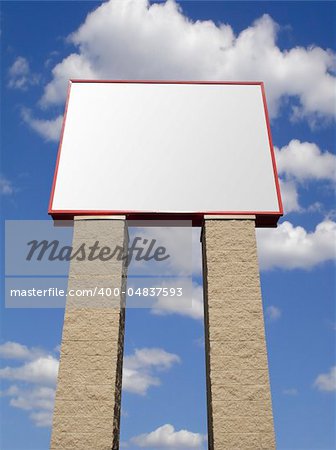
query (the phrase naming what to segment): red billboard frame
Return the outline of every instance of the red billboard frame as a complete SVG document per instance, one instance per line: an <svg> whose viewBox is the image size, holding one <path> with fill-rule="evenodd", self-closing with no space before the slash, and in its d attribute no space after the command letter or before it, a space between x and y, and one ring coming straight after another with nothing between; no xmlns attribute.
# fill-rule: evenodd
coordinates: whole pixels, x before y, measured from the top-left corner
<svg viewBox="0 0 336 450"><path fill-rule="evenodd" d="M256 216L256 226L261 227L276 227L279 219L283 214L283 207L274 150L272 140L269 116L267 105L264 83L261 81L180 81L158 80L103 80L71 79L69 82L58 150L54 175L52 185L48 213L55 220L71 220L76 216L91 216L124 215L131 220L191 220L196 224L201 223L206 215L227 216ZM54 197L63 138L72 83L125 83L148 84L189 84L212 85L259 85L261 88L268 138L279 209L276 212L272 211L208 211L188 213L175 213L147 212L120 210L54 210L52 206Z"/></svg>

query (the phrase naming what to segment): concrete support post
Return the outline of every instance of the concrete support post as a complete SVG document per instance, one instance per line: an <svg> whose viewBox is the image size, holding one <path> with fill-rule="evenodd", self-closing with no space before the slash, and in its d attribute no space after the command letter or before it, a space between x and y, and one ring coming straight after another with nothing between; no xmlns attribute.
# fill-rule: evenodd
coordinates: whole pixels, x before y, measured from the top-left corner
<svg viewBox="0 0 336 450"><path fill-rule="evenodd" d="M125 292L126 278L126 268L125 261L118 261L115 257L109 260L79 261L75 259L71 261L68 288L73 290L96 289L92 296L69 296L67 300L62 339L60 364L52 428L51 449L60 449L115 450L119 449L119 437L123 349L125 320L124 295L120 295L113 304L111 297L98 295L100 288L117 288ZM125 218L77 217L74 222L73 248L77 248L84 243L88 246L99 240L99 247L107 246L112 249L119 247L125 250L128 245L127 231Z"/></svg>
<svg viewBox="0 0 336 450"><path fill-rule="evenodd" d="M264 330L264 326L257 257L254 220L205 220L202 234L204 281L207 383L208 414L209 450L240 449L264 449L271 450L275 448L273 421Z"/></svg>

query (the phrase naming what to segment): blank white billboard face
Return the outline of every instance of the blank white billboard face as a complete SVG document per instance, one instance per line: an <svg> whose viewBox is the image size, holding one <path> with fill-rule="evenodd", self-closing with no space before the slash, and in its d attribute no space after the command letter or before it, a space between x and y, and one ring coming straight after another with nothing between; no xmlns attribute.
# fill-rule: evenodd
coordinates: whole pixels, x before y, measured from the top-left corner
<svg viewBox="0 0 336 450"><path fill-rule="evenodd" d="M76 214L111 214L156 213L195 214L254 214L258 217L268 217L268 223L275 223L282 212L281 202L264 98L262 84L224 83L96 82L75 81L71 83L49 211L55 217L70 217Z"/></svg>

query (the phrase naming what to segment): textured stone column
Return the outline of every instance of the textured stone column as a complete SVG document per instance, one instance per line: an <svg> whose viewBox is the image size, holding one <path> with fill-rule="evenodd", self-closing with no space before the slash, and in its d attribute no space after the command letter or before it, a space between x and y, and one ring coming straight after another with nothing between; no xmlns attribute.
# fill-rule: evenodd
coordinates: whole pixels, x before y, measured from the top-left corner
<svg viewBox="0 0 336 450"><path fill-rule="evenodd" d="M118 261L115 257L109 260L80 261L72 260L70 266L68 289L97 289L92 295L73 297L68 296L64 322L61 350L60 364L54 411L51 444L51 449L119 450L119 439L122 369L125 318L124 298L122 294L113 301L111 297L98 295L100 288L118 288L124 292L126 287L126 267L124 261ZM98 241L100 247L109 246L112 250L117 246L126 249L128 244L126 223L123 217L118 219L79 217L74 220L73 248L78 248L83 242L88 246Z"/></svg>
<svg viewBox="0 0 336 450"><path fill-rule="evenodd" d="M270 450L275 448L272 410L269 381L267 357L256 245L254 220L205 220L202 234L204 281L206 350L209 450L265 449Z"/></svg>

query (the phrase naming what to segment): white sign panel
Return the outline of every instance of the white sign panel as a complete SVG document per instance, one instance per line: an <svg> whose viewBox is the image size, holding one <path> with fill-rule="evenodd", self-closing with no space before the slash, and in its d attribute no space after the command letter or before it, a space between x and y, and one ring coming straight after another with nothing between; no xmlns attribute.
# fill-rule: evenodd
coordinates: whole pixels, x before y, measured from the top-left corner
<svg viewBox="0 0 336 450"><path fill-rule="evenodd" d="M270 133L263 83L144 82L94 81L77 80L70 82L69 92L50 203L49 213L55 218L68 218L75 215L124 214L134 217L140 214L153 218L164 215L176 218L199 217L205 214L214 215L256 215L258 225L275 225L282 212L281 200Z"/></svg>

